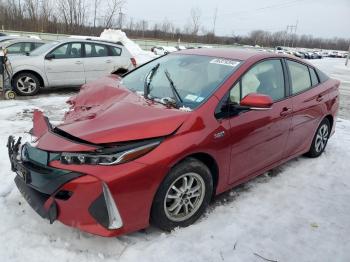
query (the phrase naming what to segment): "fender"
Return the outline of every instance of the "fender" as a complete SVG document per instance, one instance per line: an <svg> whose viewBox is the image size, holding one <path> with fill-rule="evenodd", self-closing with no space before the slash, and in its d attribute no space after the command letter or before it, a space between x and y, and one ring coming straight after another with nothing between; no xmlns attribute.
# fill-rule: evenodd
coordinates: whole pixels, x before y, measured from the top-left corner
<svg viewBox="0 0 350 262"><path fill-rule="evenodd" d="M47 87L49 85L47 77L44 71L43 71L39 68L35 66L27 64L22 64L24 65L17 66L13 68L13 75L14 75L22 71L32 71L36 73L41 76L42 80L43 78L44 86Z"/></svg>

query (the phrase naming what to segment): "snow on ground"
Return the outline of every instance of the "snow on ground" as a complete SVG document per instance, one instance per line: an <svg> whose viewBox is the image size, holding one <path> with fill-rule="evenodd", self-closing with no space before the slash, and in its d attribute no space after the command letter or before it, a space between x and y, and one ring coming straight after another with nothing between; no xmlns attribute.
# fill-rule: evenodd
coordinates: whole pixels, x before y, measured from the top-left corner
<svg viewBox="0 0 350 262"><path fill-rule="evenodd" d="M318 67L325 72L331 77L337 79L341 81L340 91L341 95L340 104L340 111L339 118L345 118L350 119L350 64L347 66L345 66L345 58L325 58L323 59L308 60L317 67Z"/></svg>
<svg viewBox="0 0 350 262"><path fill-rule="evenodd" d="M55 124L60 120L67 107L64 102L70 94L55 93L50 95L44 94L30 99L11 101L0 101L0 244L0 261L13 262L90 261L124 261L129 262L186 261L265 261L262 257L278 261L328 261L350 261L350 178L349 174L350 164L350 120L337 120L336 134L330 139L326 152L319 159L298 158L289 162L278 168L216 198L211 205L207 214L194 225L183 229L178 229L171 233L165 233L152 227L142 231L117 238L104 238L87 234L56 222L52 225L38 216L23 199L13 182L14 175L10 170L10 165L7 157L6 140L9 134L20 135L31 128L31 111L35 108L43 109ZM334 60L323 59L316 62L329 69L340 65Z"/></svg>

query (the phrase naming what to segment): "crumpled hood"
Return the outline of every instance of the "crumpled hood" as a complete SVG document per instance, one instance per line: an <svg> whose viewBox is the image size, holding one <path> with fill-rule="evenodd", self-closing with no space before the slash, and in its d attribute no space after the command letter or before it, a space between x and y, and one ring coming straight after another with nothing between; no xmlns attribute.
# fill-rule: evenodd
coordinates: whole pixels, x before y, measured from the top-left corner
<svg viewBox="0 0 350 262"><path fill-rule="evenodd" d="M69 112L66 113L63 124L59 125L58 128L75 137L97 144L130 141L165 136L172 133L181 126L190 113L168 107L145 99L141 96L121 86L119 77L111 75L97 81L84 85L79 93L67 101L72 106Z"/></svg>

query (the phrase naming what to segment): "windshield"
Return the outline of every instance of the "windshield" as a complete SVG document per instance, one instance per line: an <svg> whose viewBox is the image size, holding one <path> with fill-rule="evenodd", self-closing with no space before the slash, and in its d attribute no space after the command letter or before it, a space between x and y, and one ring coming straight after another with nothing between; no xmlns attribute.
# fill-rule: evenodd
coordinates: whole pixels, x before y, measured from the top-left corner
<svg viewBox="0 0 350 262"><path fill-rule="evenodd" d="M182 106L192 109L196 108L212 94L237 68L241 61L227 59L196 55L171 54L155 60L135 70L124 77L121 83L127 88L140 94L144 92L145 83L147 84L149 93L149 98L154 99L159 99L170 98L181 102Z"/></svg>
<svg viewBox="0 0 350 262"><path fill-rule="evenodd" d="M36 49L28 54L31 56L37 56L45 53L58 44L58 42L50 42L52 43L48 43L41 46Z"/></svg>

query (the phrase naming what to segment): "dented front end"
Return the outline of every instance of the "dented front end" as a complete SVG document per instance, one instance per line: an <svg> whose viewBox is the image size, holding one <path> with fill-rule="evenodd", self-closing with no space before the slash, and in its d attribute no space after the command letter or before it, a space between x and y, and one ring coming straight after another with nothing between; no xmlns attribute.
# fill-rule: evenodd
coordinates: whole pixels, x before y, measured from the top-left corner
<svg viewBox="0 0 350 262"><path fill-rule="evenodd" d="M15 183L17 187L25 199L34 210L42 217L48 219L52 224L55 220L59 220L67 225L74 226L86 231L104 236L109 236L113 231L122 227L123 223L106 181L101 180L94 176L84 172L74 171L74 168L65 167L61 164L62 151L69 152L73 151L78 152L82 151L87 152L92 152L100 147L89 144L84 144L80 141L73 141L56 133L46 117L39 111L35 111L33 117L34 125L31 133L35 139L36 146L32 146L29 142L22 144L21 138L16 139L12 136L9 137L7 147L12 171L16 172Z"/></svg>
<svg viewBox="0 0 350 262"><path fill-rule="evenodd" d="M62 123L56 127L51 125L47 117L37 110L33 114L33 127L30 132L34 139L34 144L30 143L21 144L21 140L9 136L8 147L12 170L17 173L15 180L17 186L24 197L37 213L51 222L58 220L67 225L95 234L106 236L114 236L148 227L152 200L159 184L168 170L158 163L146 164L137 160L159 147L161 143L179 129L189 114L148 100L119 85L115 78L107 77L101 82L85 85L79 94L69 100L71 107L65 116Z"/></svg>

